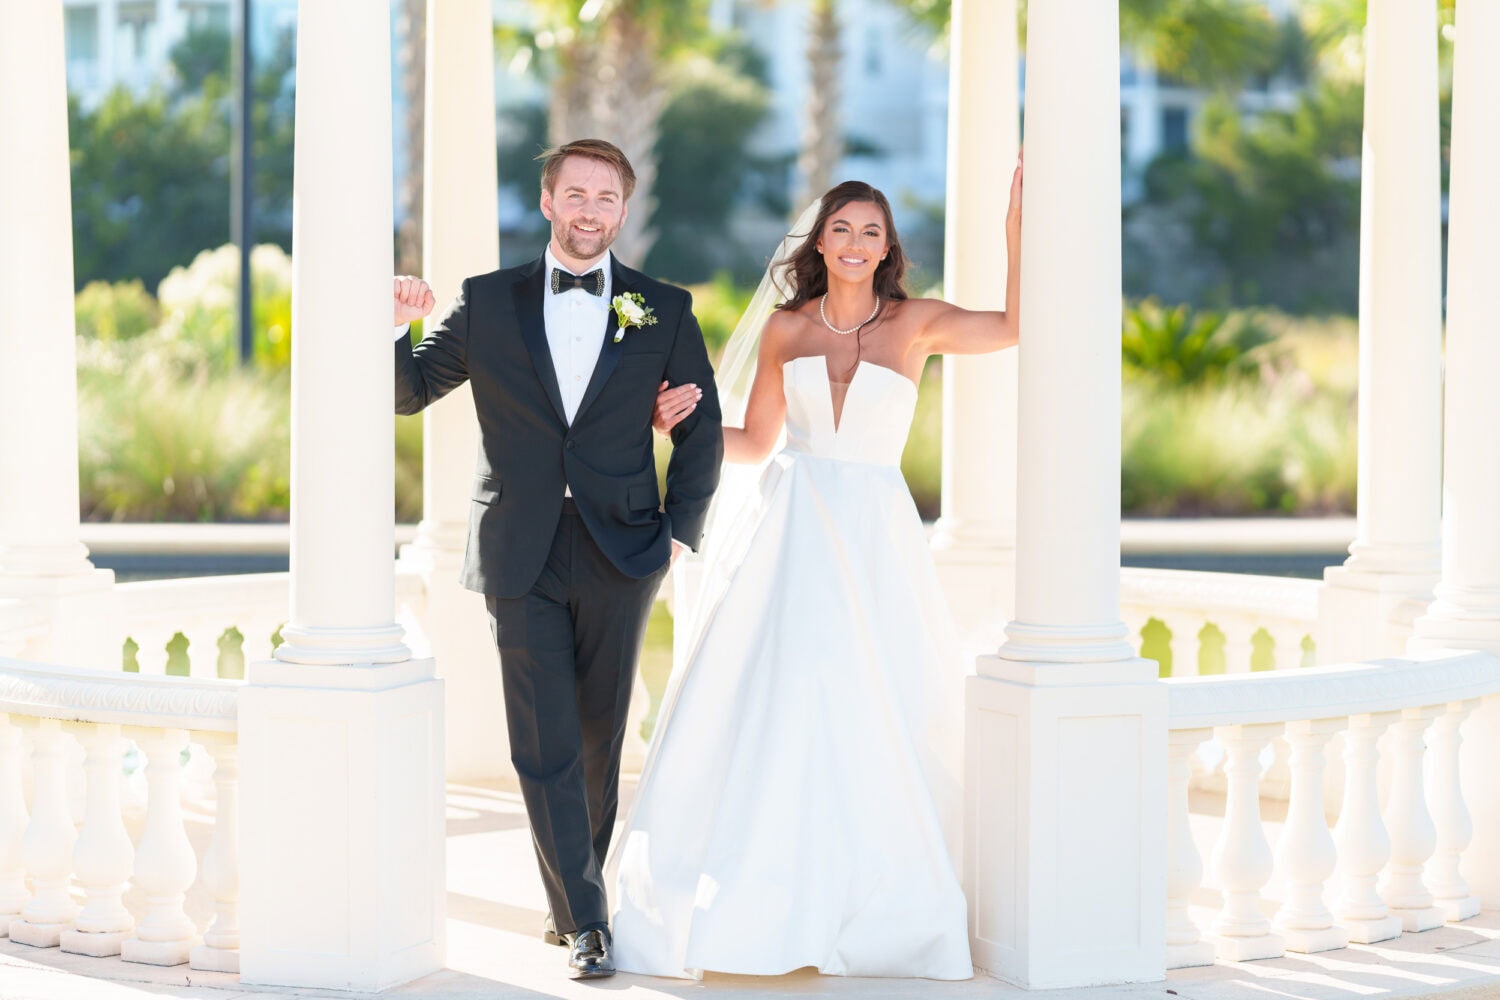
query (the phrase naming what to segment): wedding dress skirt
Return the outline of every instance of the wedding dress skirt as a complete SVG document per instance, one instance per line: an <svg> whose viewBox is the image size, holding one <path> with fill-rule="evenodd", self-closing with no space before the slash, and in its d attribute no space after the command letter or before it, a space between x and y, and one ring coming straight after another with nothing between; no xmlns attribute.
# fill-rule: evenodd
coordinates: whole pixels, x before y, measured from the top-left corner
<svg viewBox="0 0 1500 1000"><path fill-rule="evenodd" d="M959 875L964 671L918 514L898 467L918 395L912 382L894 370L863 362L854 374L837 430L824 360L804 357L784 365L788 444L767 466L753 499L708 541L705 588L691 633L695 650L671 679L640 787L611 862L616 962L623 971L697 978L705 971L773 976L811 965L826 974L963 979L973 975Z"/></svg>

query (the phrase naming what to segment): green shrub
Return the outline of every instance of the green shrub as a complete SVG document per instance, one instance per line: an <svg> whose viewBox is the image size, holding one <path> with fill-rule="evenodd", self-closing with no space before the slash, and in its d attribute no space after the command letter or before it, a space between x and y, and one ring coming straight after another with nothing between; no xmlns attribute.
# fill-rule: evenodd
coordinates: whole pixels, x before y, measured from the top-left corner
<svg viewBox="0 0 1500 1000"><path fill-rule="evenodd" d="M199 253L187 268L174 268L162 282L157 293L162 309L161 336L175 357L224 371L238 364L237 294L239 275L239 252L232 244ZM284 370L290 363L291 314L291 260L284 251L271 243L251 249L253 356L257 366L267 370Z"/></svg>
<svg viewBox="0 0 1500 1000"><path fill-rule="evenodd" d="M116 341L132 339L156 328L161 314L157 302L145 289L140 280L112 283L101 281L89 282L75 297L75 321L78 335L104 341Z"/></svg>
<svg viewBox="0 0 1500 1000"><path fill-rule="evenodd" d="M1271 341L1271 334L1252 312L1240 312L1228 314L1204 310L1194 311L1186 303L1168 309L1150 297L1124 309L1122 340L1122 359L1127 372L1142 374L1179 386L1251 374L1258 366L1260 349Z"/></svg>

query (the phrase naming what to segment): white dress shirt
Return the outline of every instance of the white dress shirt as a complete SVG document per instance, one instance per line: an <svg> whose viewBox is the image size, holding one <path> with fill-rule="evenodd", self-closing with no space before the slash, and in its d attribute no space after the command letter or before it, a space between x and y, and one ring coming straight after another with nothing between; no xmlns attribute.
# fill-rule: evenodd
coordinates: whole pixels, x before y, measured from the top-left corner
<svg viewBox="0 0 1500 1000"><path fill-rule="evenodd" d="M550 285L552 268L560 268L569 273L575 273L555 258L549 245L543 257L547 286L544 291L543 315L547 339L568 424L573 422L602 350L612 291L612 256L608 253L594 266L604 271L604 292L597 297L578 287L553 294Z"/></svg>

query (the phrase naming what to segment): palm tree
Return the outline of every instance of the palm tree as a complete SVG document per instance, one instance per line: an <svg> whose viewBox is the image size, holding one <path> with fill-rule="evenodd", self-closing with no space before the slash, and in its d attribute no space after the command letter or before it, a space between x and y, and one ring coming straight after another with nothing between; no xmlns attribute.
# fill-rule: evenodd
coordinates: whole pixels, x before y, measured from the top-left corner
<svg viewBox="0 0 1500 1000"><path fill-rule="evenodd" d="M426 0L401 0L398 16L398 81L404 104L404 113L400 125L407 154L407 167L397 196L403 219L397 234L396 269L401 274L421 274L422 254L424 163L425 145L425 40Z"/></svg>
<svg viewBox="0 0 1500 1000"><path fill-rule="evenodd" d="M808 91L804 104L806 111L801 146L797 164L800 181L799 196L794 199L792 210L794 216L810 201L832 186L834 174L844 154L844 143L839 108L842 55L836 0L811 0L807 45Z"/></svg>
<svg viewBox="0 0 1500 1000"><path fill-rule="evenodd" d="M614 245L615 252L629 264L642 264L655 238L651 223L655 208L656 146L661 115L667 101L663 65L689 41L701 37L706 25L706 0L547 0L532 0L539 21L535 31L510 38L550 61L549 141L555 144L585 136L609 139L625 152L636 172L637 184L626 223Z"/></svg>

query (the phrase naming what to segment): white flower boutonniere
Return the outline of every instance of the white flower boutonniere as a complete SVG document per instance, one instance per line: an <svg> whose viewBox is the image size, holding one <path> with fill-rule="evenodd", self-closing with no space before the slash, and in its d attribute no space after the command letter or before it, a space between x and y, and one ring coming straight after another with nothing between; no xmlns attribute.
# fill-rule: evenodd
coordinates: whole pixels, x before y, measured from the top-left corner
<svg viewBox="0 0 1500 1000"><path fill-rule="evenodd" d="M611 304L617 319L617 330L613 339L618 344L623 338L628 329L656 324L657 320L651 308L646 306L642 295L633 291L614 296Z"/></svg>

